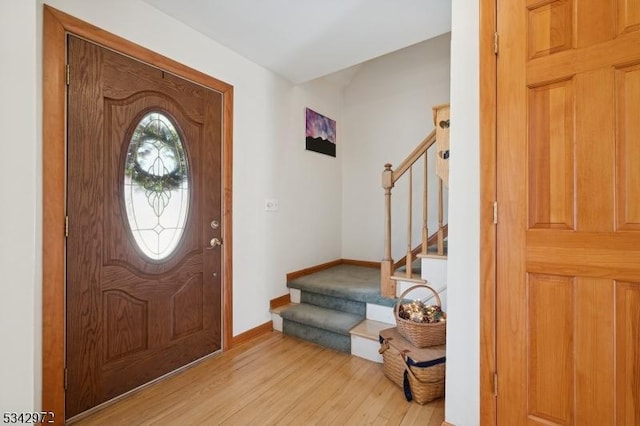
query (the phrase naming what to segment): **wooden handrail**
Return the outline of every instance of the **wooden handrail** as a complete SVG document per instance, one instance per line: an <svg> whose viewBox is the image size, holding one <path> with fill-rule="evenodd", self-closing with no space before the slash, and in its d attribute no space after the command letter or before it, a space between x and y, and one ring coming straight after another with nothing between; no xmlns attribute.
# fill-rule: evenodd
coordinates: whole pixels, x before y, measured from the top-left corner
<svg viewBox="0 0 640 426"><path fill-rule="evenodd" d="M429 247L437 243L438 239L438 230L427 238L427 246ZM393 265L393 271L394 271L401 267L405 265L407 256L405 256ZM417 256L421 251L422 247L422 243L413 248L411 252L413 257ZM448 237L448 224L445 224L442 228L443 239Z"/></svg>
<svg viewBox="0 0 640 426"><path fill-rule="evenodd" d="M406 255L398 261L394 263L393 268L394 273L399 267L405 266L407 258L407 255ZM414 258L421 250L422 243L420 243L420 244L411 250L411 254Z"/></svg>
<svg viewBox="0 0 640 426"><path fill-rule="evenodd" d="M441 230L442 234L442 239L444 239L448 237L448 224L444 224L441 229L430 236L428 240L428 246L432 245L438 241L438 234Z"/></svg>
<svg viewBox="0 0 640 426"><path fill-rule="evenodd" d="M420 144L400 165L392 174L392 184L398 181L398 180L419 158L435 143L436 139L436 130L434 129Z"/></svg>

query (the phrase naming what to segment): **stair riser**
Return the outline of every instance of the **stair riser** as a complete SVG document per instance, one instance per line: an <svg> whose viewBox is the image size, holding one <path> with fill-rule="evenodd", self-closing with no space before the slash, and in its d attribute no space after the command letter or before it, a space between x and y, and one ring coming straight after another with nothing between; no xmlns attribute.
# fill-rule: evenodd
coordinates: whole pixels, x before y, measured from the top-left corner
<svg viewBox="0 0 640 426"><path fill-rule="evenodd" d="M382 363L383 361L382 355L379 353L380 345L379 341L376 339L374 340L358 336L351 335L351 354L377 363Z"/></svg>
<svg viewBox="0 0 640 426"><path fill-rule="evenodd" d="M271 313L271 316L273 328L276 331L282 332L283 330L283 320L279 313Z"/></svg>
<svg viewBox="0 0 640 426"><path fill-rule="evenodd" d="M301 290L293 288L290 288L290 298L292 303L300 303L301 297Z"/></svg>
<svg viewBox="0 0 640 426"><path fill-rule="evenodd" d="M347 353L351 353L351 337L309 326L285 319L283 322L283 334L293 336L305 340L339 351Z"/></svg>
<svg viewBox="0 0 640 426"><path fill-rule="evenodd" d="M383 306L374 304L367 304L367 308L366 319L377 321L385 323L391 324L390 327L395 326L396 323L394 311L394 307Z"/></svg>
<svg viewBox="0 0 640 426"><path fill-rule="evenodd" d="M348 300L305 291L301 291L301 303L306 303L326 308L360 315L364 317L366 314L366 304L362 302Z"/></svg>

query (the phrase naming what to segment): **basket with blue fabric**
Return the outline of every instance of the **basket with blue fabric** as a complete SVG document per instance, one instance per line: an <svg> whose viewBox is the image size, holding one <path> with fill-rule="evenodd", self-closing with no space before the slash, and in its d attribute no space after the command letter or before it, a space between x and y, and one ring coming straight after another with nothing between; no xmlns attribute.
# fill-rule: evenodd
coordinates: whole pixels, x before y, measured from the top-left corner
<svg viewBox="0 0 640 426"><path fill-rule="evenodd" d="M407 401L414 401L420 404L424 404L438 398L444 396L445 378L445 345L426 348L416 348L399 333L398 329L395 327L379 331L380 346L379 352L383 355L383 371L386 376L403 390Z"/></svg>

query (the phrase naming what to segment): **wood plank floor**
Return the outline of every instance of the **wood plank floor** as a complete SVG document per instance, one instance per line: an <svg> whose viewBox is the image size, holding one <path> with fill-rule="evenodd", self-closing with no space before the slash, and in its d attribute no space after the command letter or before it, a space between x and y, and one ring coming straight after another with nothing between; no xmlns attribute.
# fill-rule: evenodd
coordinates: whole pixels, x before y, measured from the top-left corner
<svg viewBox="0 0 640 426"><path fill-rule="evenodd" d="M182 372L145 388L72 424L79 425L347 425L407 425L440 426L444 418L444 399L424 405L405 401L402 390L384 376L382 365L328 349L276 332L271 332L200 363Z"/></svg>

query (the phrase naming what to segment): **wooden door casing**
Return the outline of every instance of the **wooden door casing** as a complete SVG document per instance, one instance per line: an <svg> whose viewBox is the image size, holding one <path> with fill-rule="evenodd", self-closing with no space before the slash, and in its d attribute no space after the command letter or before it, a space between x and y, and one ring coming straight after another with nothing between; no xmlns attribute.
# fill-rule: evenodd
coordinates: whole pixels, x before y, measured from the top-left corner
<svg viewBox="0 0 640 426"><path fill-rule="evenodd" d="M640 294L640 103L640 2L623 0L604 2L600 0L498 1L497 23L500 40L497 69L497 193L499 220L497 227L496 306L497 417L499 425L601 425L605 424L628 425L640 424Z"/></svg>
<svg viewBox="0 0 640 426"><path fill-rule="evenodd" d="M90 43L70 36L69 43L70 73L74 78L69 87L69 125L68 210L70 229L68 241L67 312L67 418L165 374L221 348L221 249L206 250L208 239L221 233L210 227L211 220L221 221L221 113L222 98L220 94ZM151 110L159 110L171 116L179 126L189 159L190 171L190 208L184 235L174 253L163 262L150 261L140 254L127 229L128 222L123 199L124 164L132 131L143 114Z"/></svg>

